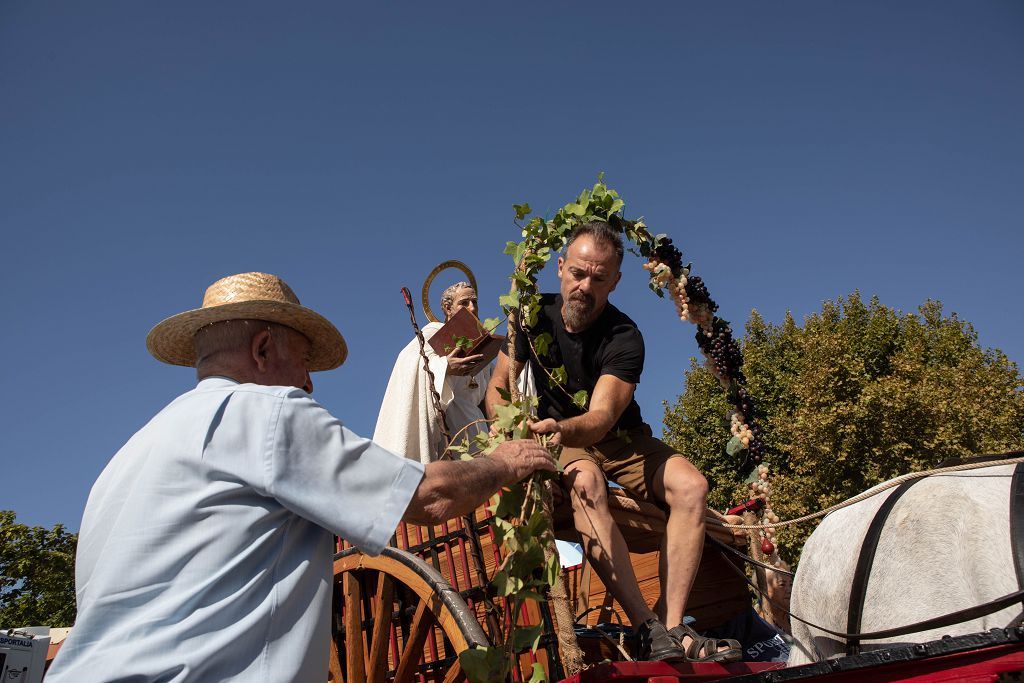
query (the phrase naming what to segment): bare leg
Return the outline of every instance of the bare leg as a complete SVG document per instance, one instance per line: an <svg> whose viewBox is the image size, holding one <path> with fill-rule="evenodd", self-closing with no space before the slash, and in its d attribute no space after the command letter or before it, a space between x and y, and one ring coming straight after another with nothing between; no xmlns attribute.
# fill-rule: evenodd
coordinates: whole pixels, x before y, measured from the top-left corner
<svg viewBox="0 0 1024 683"><path fill-rule="evenodd" d="M700 563L704 543L706 498L708 487L705 479L694 466L682 457L672 457L662 466L654 476L654 495L669 506L669 514L659 560L659 570L661 586L661 597L658 604L659 616L667 628L672 628L682 623L688 597Z"/></svg>
<svg viewBox="0 0 1024 683"><path fill-rule="evenodd" d="M631 623L636 626L655 616L653 612L647 605L639 589L624 538L612 518L608 506L606 481L599 467L593 462L583 460L571 463L565 470L570 488L575 525L582 537L584 550L598 575L613 596L624 609Z"/></svg>

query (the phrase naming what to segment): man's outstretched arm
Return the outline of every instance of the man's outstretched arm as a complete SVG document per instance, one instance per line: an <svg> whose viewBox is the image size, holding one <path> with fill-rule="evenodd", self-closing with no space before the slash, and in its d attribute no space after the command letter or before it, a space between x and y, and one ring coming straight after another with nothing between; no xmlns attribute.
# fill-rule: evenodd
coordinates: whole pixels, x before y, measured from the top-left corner
<svg viewBox="0 0 1024 683"><path fill-rule="evenodd" d="M531 429L536 433L561 433L561 444L571 447L589 447L603 439L629 405L636 385L611 375L606 374L599 377L591 397L588 411L582 415L557 421L551 418L541 420L531 425Z"/></svg>
<svg viewBox="0 0 1024 683"><path fill-rule="evenodd" d="M403 517L404 521L420 524L435 524L470 513L501 488L519 481L538 470L554 471L554 463L547 450L533 439L508 441L501 444L488 456L480 456L468 461L441 461L428 463L424 469L424 476L416 490Z"/></svg>

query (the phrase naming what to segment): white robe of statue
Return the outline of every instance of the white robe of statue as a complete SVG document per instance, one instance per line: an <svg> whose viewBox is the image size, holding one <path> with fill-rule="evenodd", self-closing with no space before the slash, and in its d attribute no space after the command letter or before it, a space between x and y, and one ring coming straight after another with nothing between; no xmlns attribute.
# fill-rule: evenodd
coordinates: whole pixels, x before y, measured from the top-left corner
<svg viewBox="0 0 1024 683"><path fill-rule="evenodd" d="M430 393L429 380L423 366L418 340L414 337L400 353L394 366L379 413L372 441L410 459L426 463L438 459L444 449L444 440ZM476 422L485 418L480 406L484 400L493 365L488 365L473 377L448 374L447 358L437 355L427 343L424 348L445 415L450 436L459 443L468 438L470 442L477 433L488 431L486 422ZM520 379L520 390L533 394L533 382L528 363ZM432 321L422 328L424 338L428 340L442 327L442 323Z"/></svg>

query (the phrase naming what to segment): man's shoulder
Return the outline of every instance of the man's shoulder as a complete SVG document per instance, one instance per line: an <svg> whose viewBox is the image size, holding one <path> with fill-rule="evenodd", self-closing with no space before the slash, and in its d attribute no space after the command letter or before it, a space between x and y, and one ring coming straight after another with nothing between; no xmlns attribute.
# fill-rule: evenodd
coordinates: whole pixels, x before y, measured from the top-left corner
<svg viewBox="0 0 1024 683"><path fill-rule="evenodd" d="M612 332L629 332L634 331L639 334L639 327L631 318L611 303L608 303L605 310L602 315L602 325Z"/></svg>

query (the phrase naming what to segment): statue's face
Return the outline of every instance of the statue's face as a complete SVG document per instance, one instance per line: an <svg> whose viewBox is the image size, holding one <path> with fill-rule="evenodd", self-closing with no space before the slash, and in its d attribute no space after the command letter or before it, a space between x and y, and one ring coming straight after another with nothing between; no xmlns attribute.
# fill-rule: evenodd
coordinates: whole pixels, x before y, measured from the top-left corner
<svg viewBox="0 0 1024 683"><path fill-rule="evenodd" d="M467 287L463 287L456 290L449 310L445 310L446 321L454 315L462 308L468 309L475 317L478 317L477 295L474 289Z"/></svg>

